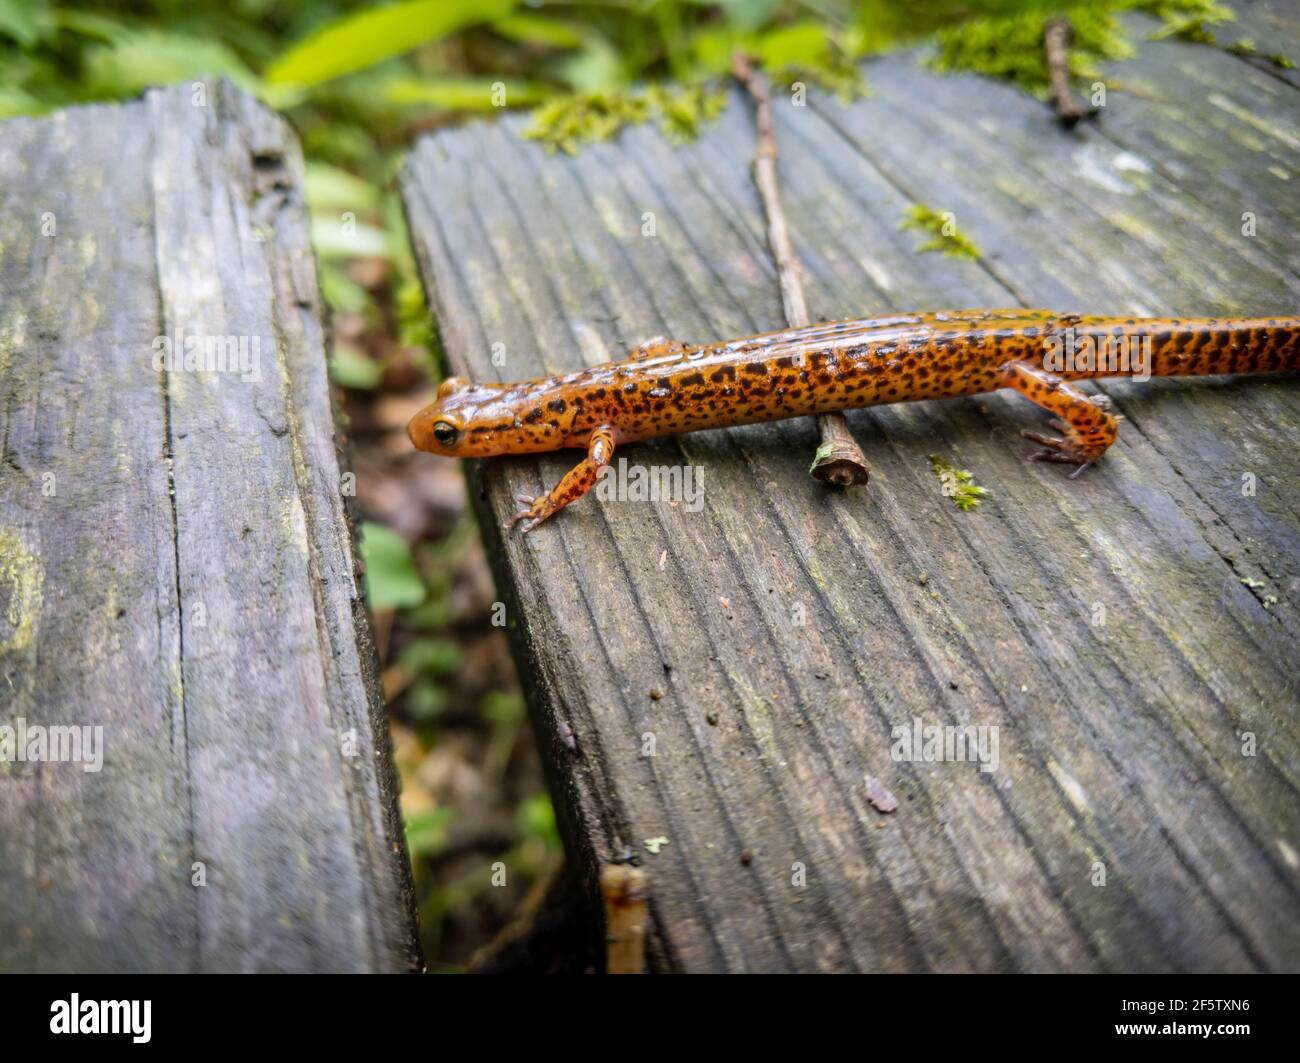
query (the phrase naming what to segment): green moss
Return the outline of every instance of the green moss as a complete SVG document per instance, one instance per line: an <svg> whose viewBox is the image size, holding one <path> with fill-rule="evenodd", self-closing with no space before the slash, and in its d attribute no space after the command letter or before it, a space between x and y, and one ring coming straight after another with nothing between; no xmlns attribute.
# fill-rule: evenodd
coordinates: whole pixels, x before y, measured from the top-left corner
<svg viewBox="0 0 1300 1063"><path fill-rule="evenodd" d="M720 90L702 85L679 87L656 85L641 93L602 90L576 93L552 99L533 110L532 121L522 136L541 142L549 152L562 151L574 155L582 144L612 138L628 126L655 119L669 140L680 143L696 139L704 127L715 119L726 106L726 94Z"/></svg>
<svg viewBox="0 0 1300 1063"><path fill-rule="evenodd" d="M1045 94L1050 84L1042 38L1049 17L1045 14L1025 13L1002 17L976 18L940 31L937 36L938 54L930 63L934 69L944 72L968 71L1010 81L1035 94ZM1122 60L1134 56L1134 49L1112 11L1078 7L1069 11L1072 30L1069 54L1071 73L1076 77L1092 79L1099 75L1099 60Z"/></svg>
<svg viewBox="0 0 1300 1063"><path fill-rule="evenodd" d="M865 77L852 56L838 49L828 49L824 57L813 63L795 63L772 69L771 78L774 86L788 90L796 83L811 85L836 96L839 102L846 105L871 95Z"/></svg>
<svg viewBox="0 0 1300 1063"><path fill-rule="evenodd" d="M820 445L815 453L813 461L809 471L811 473L816 470L819 465L829 460L834 450L834 444L827 442Z"/></svg>
<svg viewBox="0 0 1300 1063"><path fill-rule="evenodd" d="M27 328L27 317L21 306L15 303L0 323L0 378L7 373L14 354L22 349L26 340Z"/></svg>
<svg viewBox="0 0 1300 1063"><path fill-rule="evenodd" d="M1139 0L1133 8L1159 18L1164 25L1152 35L1152 39L1175 38L1201 44L1216 45L1217 40L1210 26L1235 20L1232 9L1211 0Z"/></svg>
<svg viewBox="0 0 1300 1063"><path fill-rule="evenodd" d="M1294 69L1297 64L1285 54L1280 53L1270 53L1265 57L1275 65L1283 69Z"/></svg>
<svg viewBox="0 0 1300 1063"><path fill-rule="evenodd" d="M15 531L0 527L0 605L9 634L8 640L0 642L0 652L25 650L31 645L42 600L43 570L39 558L27 548Z"/></svg>
<svg viewBox="0 0 1300 1063"><path fill-rule="evenodd" d="M928 456L935 473L942 483L945 496L950 497L956 507L966 512L975 508L990 494L986 489L973 483L973 474L966 470L957 469L937 454L933 454Z"/></svg>
<svg viewBox="0 0 1300 1063"><path fill-rule="evenodd" d="M649 102L643 97L628 93L598 90L556 97L534 109L530 126L523 133L524 138L541 141L548 152L562 151L574 155L582 143L610 139L627 126L647 121L650 113Z"/></svg>
<svg viewBox="0 0 1300 1063"><path fill-rule="evenodd" d="M941 252L949 257L977 260L982 256L979 248L966 236L957 229L953 215L938 212L923 204L914 204L908 211L899 225L900 229L916 229L929 234L931 238L916 248L921 252Z"/></svg>
<svg viewBox="0 0 1300 1063"><path fill-rule="evenodd" d="M702 85L679 88L653 86L647 91L646 97L664 134L674 143L690 142L698 138L704 127L715 121L725 108L727 100L725 92Z"/></svg>
<svg viewBox="0 0 1300 1063"><path fill-rule="evenodd" d="M1027 91L1044 96L1050 84L1042 38L1051 14L1043 11L974 19L940 30L936 37L938 53L930 64L939 71L966 71L1010 81ZM1233 10L1213 0L1132 0L1103 6L1075 6L1064 11L1071 24L1069 51L1070 75L1090 81L1099 77L1101 60L1123 61L1136 54L1129 35L1116 16L1121 8L1140 11L1160 19L1162 26L1153 35L1153 39L1170 37L1207 44L1217 44L1210 26L1234 20Z"/></svg>

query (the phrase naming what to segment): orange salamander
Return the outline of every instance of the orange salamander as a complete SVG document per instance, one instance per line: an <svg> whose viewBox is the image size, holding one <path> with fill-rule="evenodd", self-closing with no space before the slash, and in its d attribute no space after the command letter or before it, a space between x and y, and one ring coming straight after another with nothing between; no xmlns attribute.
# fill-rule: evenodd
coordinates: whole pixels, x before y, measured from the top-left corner
<svg viewBox="0 0 1300 1063"><path fill-rule="evenodd" d="M505 526L530 530L590 490L620 444L698 430L791 418L889 403L973 395L1010 387L1055 415L1060 438L1022 431L1045 448L1033 457L1080 465L1074 476L1101 457L1117 436L1117 420L1104 397L1088 395L1068 382L1088 378L1236 374L1300 369L1300 317L1224 318L1124 318L1066 315L1044 310L1006 309L903 314L817 324L732 341L693 345L657 338L639 346L629 359L554 377L506 384L471 384L453 376L441 383L436 401L413 417L407 431L418 449L451 456L478 457L583 448L587 456L545 496L517 498L524 506Z"/></svg>

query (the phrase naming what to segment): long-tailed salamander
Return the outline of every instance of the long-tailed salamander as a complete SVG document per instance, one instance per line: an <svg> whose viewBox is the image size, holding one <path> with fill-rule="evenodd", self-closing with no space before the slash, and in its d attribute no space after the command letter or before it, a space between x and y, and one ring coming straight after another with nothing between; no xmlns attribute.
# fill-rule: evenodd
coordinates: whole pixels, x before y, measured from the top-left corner
<svg viewBox="0 0 1300 1063"><path fill-rule="evenodd" d="M545 496L518 496L524 507L506 524L528 531L589 491L620 444L681 433L899 402L965 396L1011 387L1055 415L1061 438L1023 431L1045 448L1033 457L1085 466L1099 459L1117 436L1117 419L1104 399L1081 391L1068 381L1113 376L1177 376L1276 372L1300 368L1300 317L1222 318L1125 318L1066 315L1044 310L1006 309L903 314L825 323L725 342L691 345L657 338L639 346L628 361L604 364L562 376L505 384L471 384L454 377L441 383L436 401L414 416L407 430L416 448L448 456L479 457L584 448L587 456Z"/></svg>

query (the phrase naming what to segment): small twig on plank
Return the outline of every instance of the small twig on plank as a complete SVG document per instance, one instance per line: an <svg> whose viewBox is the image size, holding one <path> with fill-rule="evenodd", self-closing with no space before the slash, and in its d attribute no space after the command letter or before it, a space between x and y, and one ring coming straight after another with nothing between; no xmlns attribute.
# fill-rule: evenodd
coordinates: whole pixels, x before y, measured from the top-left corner
<svg viewBox="0 0 1300 1063"><path fill-rule="evenodd" d="M600 882L606 918L607 974L638 974L645 972L645 943L649 917L649 899L651 890L648 876L643 870L626 864L607 864L601 869Z"/></svg>
<svg viewBox="0 0 1300 1063"><path fill-rule="evenodd" d="M1067 127L1072 127L1082 118L1089 114L1075 97L1070 84L1069 57L1068 47L1072 31L1071 23L1067 17L1060 16L1051 19L1046 23L1044 34L1044 47L1049 79L1049 92L1051 101L1059 120Z"/></svg>
<svg viewBox="0 0 1300 1063"><path fill-rule="evenodd" d="M766 80L741 50L733 55L732 73L754 101L756 112L757 144L753 160L753 172L767 218L769 241L778 270L783 304L788 325L797 328L811 324L802 284L800 264L794 250L780 198L776 172L777 150L770 90ZM869 464L853 437L842 413L831 413L817 416L820 441L810 472L815 479L844 487L866 484L870 474Z"/></svg>

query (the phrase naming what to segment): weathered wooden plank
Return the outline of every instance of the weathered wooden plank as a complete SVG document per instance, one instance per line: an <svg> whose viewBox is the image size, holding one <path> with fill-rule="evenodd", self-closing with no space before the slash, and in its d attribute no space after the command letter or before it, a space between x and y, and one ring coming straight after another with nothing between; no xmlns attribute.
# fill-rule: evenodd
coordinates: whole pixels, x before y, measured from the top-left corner
<svg viewBox="0 0 1300 1063"><path fill-rule="evenodd" d="M45 120L0 125L0 350L4 471L0 478L0 616L0 724L78 724L104 728L102 771L67 763L0 764L0 970L395 970L415 963L409 897L383 708L342 493L297 143L281 120L224 82L154 91L129 106L74 108ZM182 362L159 372L157 338L242 338L244 359L234 371L198 370Z"/></svg>
<svg viewBox="0 0 1300 1063"><path fill-rule="evenodd" d="M1258 54L1242 59L1269 75L1294 87L1300 87L1300 68L1293 66L1289 68L1281 67L1268 56L1285 56L1294 64L1300 64L1300 57L1296 53L1296 17L1293 3L1289 0L1243 0L1231 5L1236 15L1234 22L1217 29L1216 34L1221 44L1230 45L1244 38L1254 43Z"/></svg>
<svg viewBox="0 0 1300 1063"><path fill-rule="evenodd" d="M1300 430L1293 380L1105 384L1128 419L1107 461L1078 481L1030 463L1016 432L1039 418L1014 396L880 408L849 415L876 471L866 491L834 495L806 476L816 438L811 422L751 426L623 449L630 462L703 469L703 508L587 500L526 538L497 532L515 493L553 484L572 463L570 454L469 466L570 843L587 871L633 847L655 883L653 961L664 969L1294 970L1300 963L1300 744L1295 723L1296 453ZM968 305L1043 305L1094 312L1263 312L1293 308L1299 288L1286 229L1247 243L1233 196L1268 197L1268 214L1287 227L1300 209L1292 186L1273 175L1275 145L1244 155L1208 116L1204 93L1113 94L1101 125L1062 132L1033 99L974 77L937 78L904 54L868 66L876 96L848 108L814 97L809 108L777 107L785 201L815 317ZM753 123L740 96L698 144L675 150L647 128L557 159L518 138L519 121L440 134L418 145L403 181L411 228L452 369L476 379L524 378L615 358L649 334L696 340L758 332L781 325L778 290L748 169ZM891 759L892 730L912 723L997 726L1001 768ZM951 211L984 252L978 263L919 254L898 221L916 201ZM1256 101L1285 132L1287 86L1235 57L1211 53L1223 99ZM926 456L939 451L994 492L975 513L958 513L940 493ZM1206 49L1150 42L1122 73L1157 80L1147 61L1177 67ZM871 809L862 776L882 779L902 801L889 818ZM1144 154L1136 142L1171 124L1182 133ZM556 734L559 720L576 732L583 755L573 756ZM1256 735L1259 755L1242 757L1242 732ZM1245 471L1259 480L1253 498L1239 489Z"/></svg>

